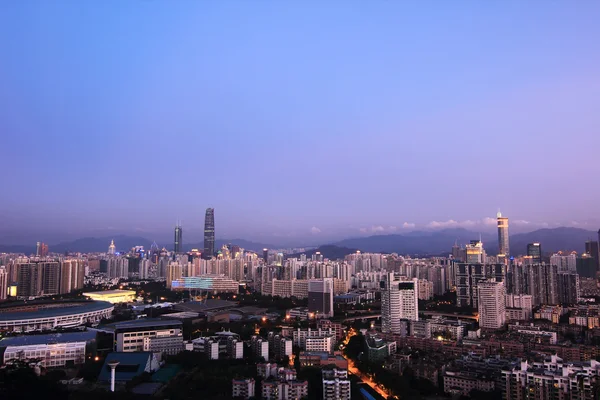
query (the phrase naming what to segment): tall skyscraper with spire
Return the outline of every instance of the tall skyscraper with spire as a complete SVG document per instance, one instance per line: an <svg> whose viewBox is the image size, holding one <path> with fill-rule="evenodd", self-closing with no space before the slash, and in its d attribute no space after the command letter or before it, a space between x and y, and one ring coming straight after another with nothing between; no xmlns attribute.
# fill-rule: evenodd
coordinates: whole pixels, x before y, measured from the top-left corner
<svg viewBox="0 0 600 400"><path fill-rule="evenodd" d="M208 208L207 207L205 217L204 242L204 252L203 257L206 259L213 257L215 252L215 233L214 212L214 208Z"/></svg>
<svg viewBox="0 0 600 400"><path fill-rule="evenodd" d="M502 255L508 259L510 255L509 240L509 223L508 218L502 216L500 210L497 214L498 239L499 252L498 255Z"/></svg>
<svg viewBox="0 0 600 400"><path fill-rule="evenodd" d="M182 251L182 228L180 222L178 222L175 228L174 235L174 252L177 253L181 253Z"/></svg>
<svg viewBox="0 0 600 400"><path fill-rule="evenodd" d="M110 255L114 255L116 251L116 247L114 243L114 240L111 240L111 242L108 248L108 254Z"/></svg>

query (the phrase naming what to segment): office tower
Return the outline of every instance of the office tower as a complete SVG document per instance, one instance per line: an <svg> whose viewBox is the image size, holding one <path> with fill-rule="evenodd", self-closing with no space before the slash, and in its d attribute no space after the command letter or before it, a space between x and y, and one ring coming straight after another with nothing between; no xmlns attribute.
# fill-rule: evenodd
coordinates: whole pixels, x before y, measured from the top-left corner
<svg viewBox="0 0 600 400"><path fill-rule="evenodd" d="M174 233L174 253L178 254L182 252L182 228L178 223L175 228Z"/></svg>
<svg viewBox="0 0 600 400"><path fill-rule="evenodd" d="M448 266L444 265L436 265L429 268L427 272L427 279L433 283L433 295L443 295L447 290L447 274Z"/></svg>
<svg viewBox="0 0 600 400"><path fill-rule="evenodd" d="M499 248L499 254L504 256L508 259L510 255L509 240L509 227L508 218L502 216L502 215L499 211L497 214L498 240Z"/></svg>
<svg viewBox="0 0 600 400"><path fill-rule="evenodd" d="M208 208L207 207L205 217L204 242L204 252L203 256L205 259L209 259L213 257L215 253L215 231L214 212L214 208Z"/></svg>
<svg viewBox="0 0 600 400"><path fill-rule="evenodd" d="M580 294L580 287L579 276L577 273L569 272L559 272L557 275L557 280L558 302L561 304L577 304L579 300Z"/></svg>
<svg viewBox="0 0 600 400"><path fill-rule="evenodd" d="M7 298L8 282L8 273L5 267L4 266L0 266L0 300L3 300Z"/></svg>
<svg viewBox="0 0 600 400"><path fill-rule="evenodd" d="M531 262L534 264L538 264L542 262L542 252L540 243L529 243L527 246L527 256L531 258Z"/></svg>
<svg viewBox="0 0 600 400"><path fill-rule="evenodd" d="M572 272L577 272L581 277L592 278L596 278L597 274L597 271L595 263L595 259L588 253L583 253L580 258L576 258L576 264L575 271L569 271Z"/></svg>
<svg viewBox="0 0 600 400"><path fill-rule="evenodd" d="M416 278L410 281L400 281L396 279L393 273L388 273L386 280L381 282L381 298L382 332L400 334L402 330L401 325L401 319L406 319L416 321L418 320L418 284Z"/></svg>
<svg viewBox="0 0 600 400"><path fill-rule="evenodd" d="M41 242L38 241L36 244L36 256L40 257L41 255Z"/></svg>
<svg viewBox="0 0 600 400"><path fill-rule="evenodd" d="M478 300L479 322L479 327L486 329L499 329L503 327L506 321L505 290L504 283L491 279L478 282Z"/></svg>
<svg viewBox="0 0 600 400"><path fill-rule="evenodd" d="M116 252L116 247L114 243L114 240L111 240L111 242L108 248L108 254L110 255L114 255Z"/></svg>
<svg viewBox="0 0 600 400"><path fill-rule="evenodd" d="M466 263L471 264L481 264L485 263L486 254L484 249L481 240L471 240L470 243L466 247Z"/></svg>
<svg viewBox="0 0 600 400"><path fill-rule="evenodd" d="M334 293L334 286L332 278L324 278L319 280L310 280L308 283L308 306L309 312L314 313L317 317L321 316L327 318L333 317L334 313L333 301Z"/></svg>
<svg viewBox="0 0 600 400"><path fill-rule="evenodd" d="M599 246L599 242L590 240L585 242L585 253L589 254L594 260L594 263L596 271L600 271L600 261ZM600 230L599 233L600 235Z"/></svg>
<svg viewBox="0 0 600 400"><path fill-rule="evenodd" d="M268 264L268 249L264 248L263 251L263 259L265 264Z"/></svg>

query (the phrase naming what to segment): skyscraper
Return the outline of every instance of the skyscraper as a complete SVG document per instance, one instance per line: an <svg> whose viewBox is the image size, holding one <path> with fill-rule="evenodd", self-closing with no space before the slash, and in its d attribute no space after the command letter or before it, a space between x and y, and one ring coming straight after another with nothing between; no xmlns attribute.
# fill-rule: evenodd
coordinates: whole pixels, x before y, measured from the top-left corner
<svg viewBox="0 0 600 400"><path fill-rule="evenodd" d="M402 330L401 323L401 319L406 319L414 321L418 321L418 286L416 278L409 281L400 281L395 279L394 273L388 273L386 281L381 281L381 300L382 332L400 334Z"/></svg>
<svg viewBox="0 0 600 400"><path fill-rule="evenodd" d="M498 329L502 328L506 321L505 288L503 282L497 282L493 279L486 280L478 282L478 295L479 327L486 329Z"/></svg>
<svg viewBox="0 0 600 400"><path fill-rule="evenodd" d="M111 240L111 242L108 248L108 254L110 255L114 255L116 251L116 247L114 243L114 240Z"/></svg>
<svg viewBox="0 0 600 400"><path fill-rule="evenodd" d="M182 239L182 228L180 224L178 223L175 228L174 235L174 252L177 253L181 253Z"/></svg>
<svg viewBox="0 0 600 400"><path fill-rule="evenodd" d="M333 278L323 278L325 279L313 280L309 280L308 285L308 306L309 312L315 313L317 317L320 316L327 318L333 317L334 313L333 305L334 289Z"/></svg>
<svg viewBox="0 0 600 400"><path fill-rule="evenodd" d="M507 259L510 255L509 242L509 229L508 231L509 225L508 218L502 216L502 215L499 211L497 214L498 240L499 250L499 255L504 255Z"/></svg>
<svg viewBox="0 0 600 400"><path fill-rule="evenodd" d="M484 249L481 240L471 240L470 243L466 247L466 263L471 264L481 264L485 263L486 258L486 254Z"/></svg>
<svg viewBox="0 0 600 400"><path fill-rule="evenodd" d="M204 251L203 258L209 259L213 257L215 252L215 233L214 212L214 208L208 208L207 207L205 217L204 242Z"/></svg>
<svg viewBox="0 0 600 400"><path fill-rule="evenodd" d="M542 254L541 247L540 243L529 243L527 246L527 256L530 257L533 264L537 264L541 263L542 259Z"/></svg>

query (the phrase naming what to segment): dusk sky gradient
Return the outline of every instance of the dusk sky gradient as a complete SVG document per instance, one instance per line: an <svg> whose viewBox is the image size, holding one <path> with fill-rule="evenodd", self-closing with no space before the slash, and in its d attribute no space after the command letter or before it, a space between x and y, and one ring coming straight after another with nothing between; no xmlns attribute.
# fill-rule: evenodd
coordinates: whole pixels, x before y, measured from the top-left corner
<svg viewBox="0 0 600 400"><path fill-rule="evenodd" d="M0 243L55 241L87 235L134 233L153 239L171 238L175 220L183 220L184 242L201 241L205 207L215 207L216 238L242 238L255 241L312 243L336 238L452 226L486 229L499 207L510 219L514 231L561 225L598 229L600 122L600 2L516 1L161 1L157 0L101 1L8 1L3 2L0 14L0 125L2 152L0 211Z"/></svg>

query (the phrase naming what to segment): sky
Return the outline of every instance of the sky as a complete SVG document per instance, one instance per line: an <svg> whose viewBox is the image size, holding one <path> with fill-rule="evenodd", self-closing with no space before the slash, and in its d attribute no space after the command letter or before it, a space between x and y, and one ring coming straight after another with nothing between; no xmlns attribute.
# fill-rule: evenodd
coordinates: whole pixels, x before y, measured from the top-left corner
<svg viewBox="0 0 600 400"><path fill-rule="evenodd" d="M511 229L526 230L563 225L598 229L600 105L600 2L520 1L293 1L241 0L201 1L123 0L84 1L6 0L0 14L0 140L1 150L0 242L53 241L114 232L170 239L175 221L182 220L185 242L201 240L205 208L214 206L217 238L310 243L345 237L448 227L491 228L498 208L511 219Z"/></svg>

